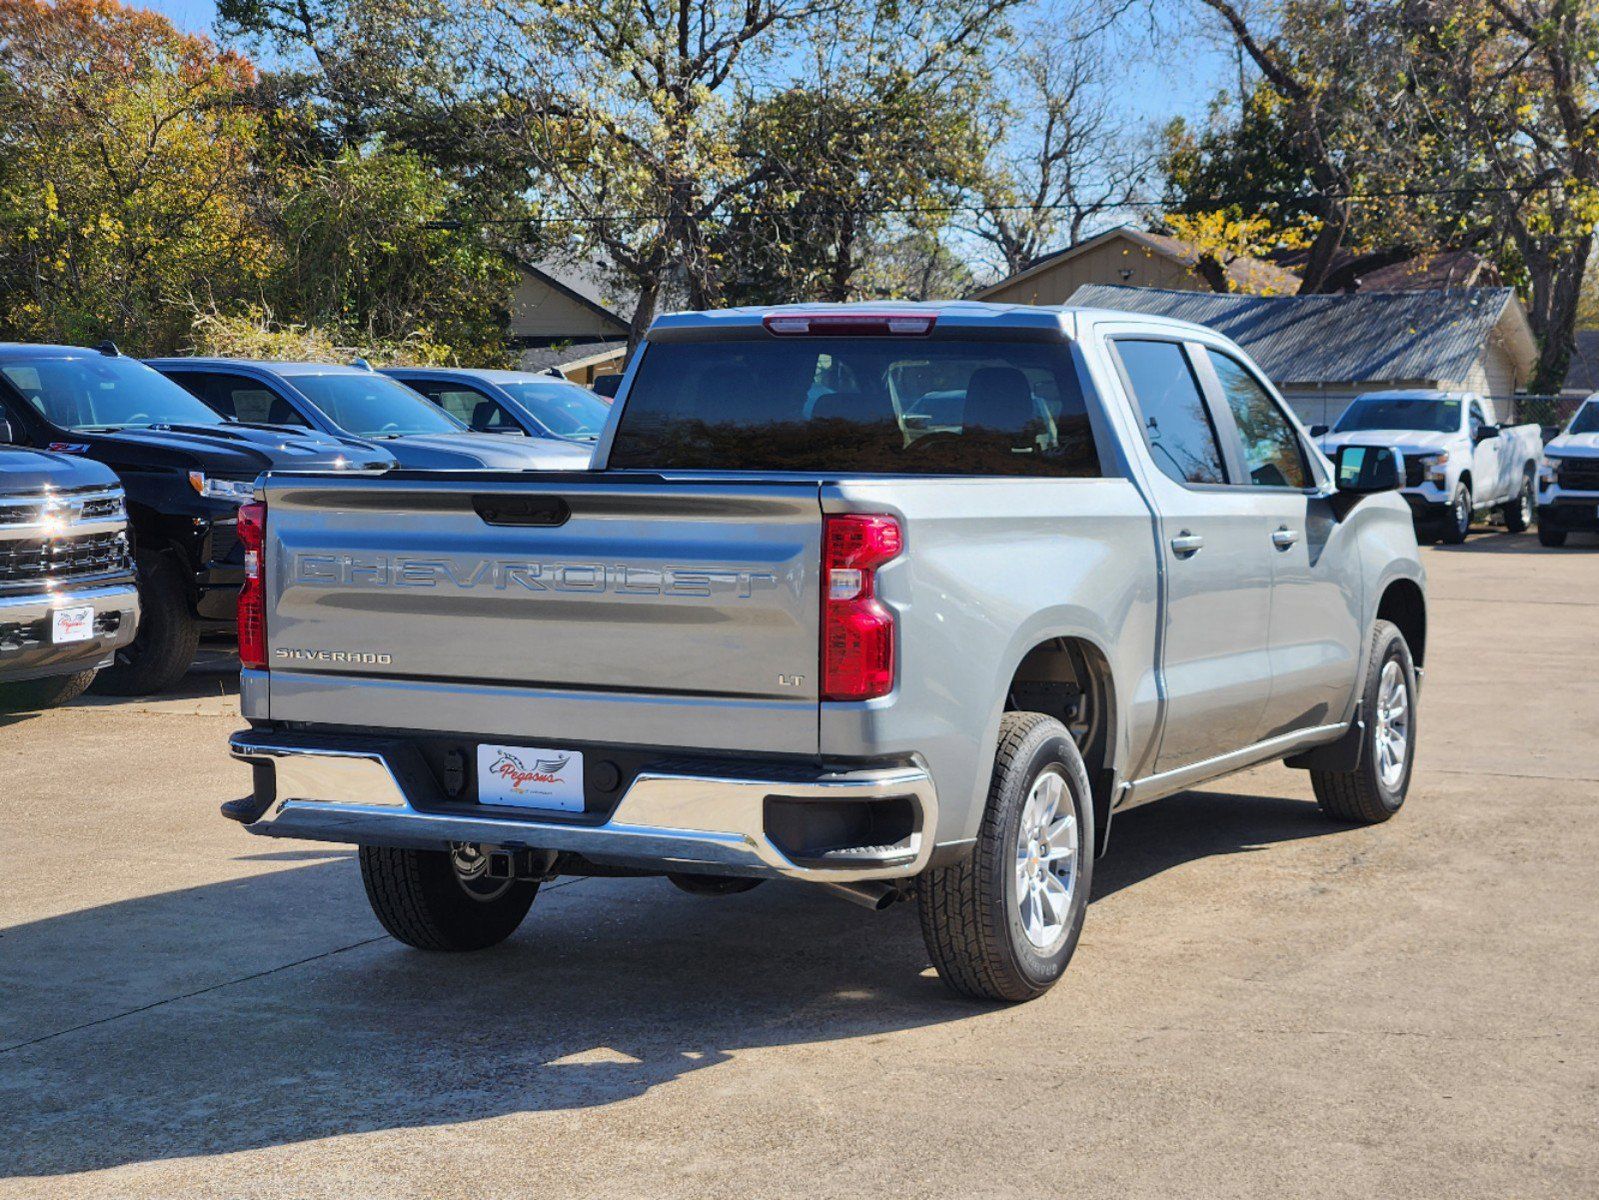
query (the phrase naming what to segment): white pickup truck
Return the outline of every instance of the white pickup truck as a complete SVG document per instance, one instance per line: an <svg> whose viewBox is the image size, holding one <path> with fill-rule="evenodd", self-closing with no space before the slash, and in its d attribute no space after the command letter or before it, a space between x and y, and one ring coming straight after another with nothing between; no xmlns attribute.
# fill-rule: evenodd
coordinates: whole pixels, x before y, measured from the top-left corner
<svg viewBox="0 0 1599 1200"><path fill-rule="evenodd" d="M1551 547L1564 546L1568 533L1576 531L1599 532L1599 393L1587 398L1564 430L1547 445L1538 501L1538 531L1540 544Z"/></svg>
<svg viewBox="0 0 1599 1200"><path fill-rule="evenodd" d="M1523 532L1533 524L1537 483L1542 457L1541 431L1537 425L1500 426L1491 399L1472 393L1425 390L1370 392L1353 401L1331 429L1317 425L1310 430L1324 451L1333 456L1343 444L1381 444L1398 449L1405 459L1405 495L1415 519L1418 535L1457 544L1466 540L1474 513L1499 508L1510 532Z"/></svg>

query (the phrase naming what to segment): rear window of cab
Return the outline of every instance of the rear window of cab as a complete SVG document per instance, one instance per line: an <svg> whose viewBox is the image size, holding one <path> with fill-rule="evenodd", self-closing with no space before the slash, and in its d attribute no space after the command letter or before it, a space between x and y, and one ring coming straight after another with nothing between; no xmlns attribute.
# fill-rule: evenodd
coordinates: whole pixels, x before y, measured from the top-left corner
<svg viewBox="0 0 1599 1200"><path fill-rule="evenodd" d="M1078 374L1068 347L1060 343L893 336L758 336L747 340L648 342L626 398L607 464L614 469L1094 477L1101 473Z"/></svg>

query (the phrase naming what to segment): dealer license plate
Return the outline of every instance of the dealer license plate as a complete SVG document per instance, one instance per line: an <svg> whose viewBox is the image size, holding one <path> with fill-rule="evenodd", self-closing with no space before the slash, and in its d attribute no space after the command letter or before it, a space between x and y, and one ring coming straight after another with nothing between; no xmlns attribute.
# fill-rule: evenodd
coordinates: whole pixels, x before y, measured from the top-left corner
<svg viewBox="0 0 1599 1200"><path fill-rule="evenodd" d="M548 748L479 744L477 756L478 798L480 803L556 811L580 811L584 810L583 759L581 752Z"/></svg>
<svg viewBox="0 0 1599 1200"><path fill-rule="evenodd" d="M52 614L52 643L58 645L75 643L91 639L94 634L94 608L90 606L78 606L55 610Z"/></svg>

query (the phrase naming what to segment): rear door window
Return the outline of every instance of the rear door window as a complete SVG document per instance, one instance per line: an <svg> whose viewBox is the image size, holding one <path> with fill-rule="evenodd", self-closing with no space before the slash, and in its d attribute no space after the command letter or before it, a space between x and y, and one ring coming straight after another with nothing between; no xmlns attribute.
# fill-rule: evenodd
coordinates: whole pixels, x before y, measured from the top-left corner
<svg viewBox="0 0 1599 1200"><path fill-rule="evenodd" d="M758 334L743 341L650 342L630 387L608 462L614 468L1085 477L1099 475L1101 468L1071 350L1064 344L890 336L781 336Z"/></svg>
<svg viewBox="0 0 1599 1200"><path fill-rule="evenodd" d="M1177 481L1192 484L1222 484L1227 482L1219 440L1198 381L1183 346L1175 342L1116 338L1114 345L1138 409L1146 445L1161 471Z"/></svg>
<svg viewBox="0 0 1599 1200"><path fill-rule="evenodd" d="M520 430L520 426L500 404L485 394L473 388L458 383L424 379L403 381L409 386L419 391L456 418L478 431Z"/></svg>

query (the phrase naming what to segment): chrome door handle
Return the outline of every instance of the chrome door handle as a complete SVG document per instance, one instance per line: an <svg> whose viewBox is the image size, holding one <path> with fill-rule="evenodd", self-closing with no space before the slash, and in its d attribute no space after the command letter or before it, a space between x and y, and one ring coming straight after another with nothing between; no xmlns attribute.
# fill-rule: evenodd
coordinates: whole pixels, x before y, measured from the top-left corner
<svg viewBox="0 0 1599 1200"><path fill-rule="evenodd" d="M1273 532L1271 538L1274 545L1281 550L1289 549L1296 543L1299 537L1299 533L1284 526Z"/></svg>
<svg viewBox="0 0 1599 1200"><path fill-rule="evenodd" d="M1181 534L1172 538L1170 544L1173 551L1178 557L1188 557L1198 552L1204 545L1204 537L1184 530Z"/></svg>

